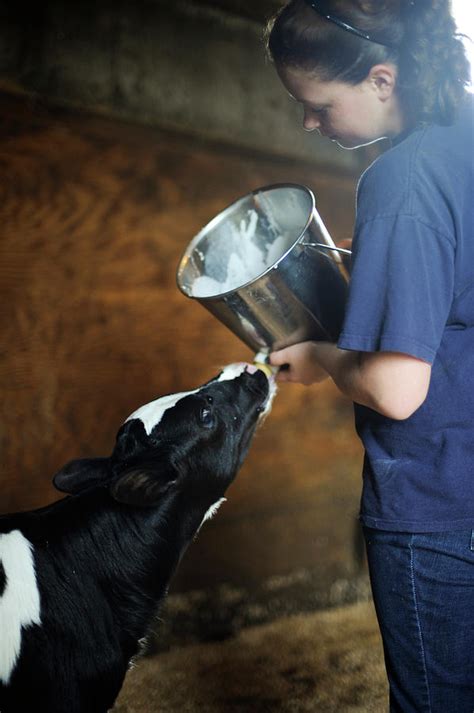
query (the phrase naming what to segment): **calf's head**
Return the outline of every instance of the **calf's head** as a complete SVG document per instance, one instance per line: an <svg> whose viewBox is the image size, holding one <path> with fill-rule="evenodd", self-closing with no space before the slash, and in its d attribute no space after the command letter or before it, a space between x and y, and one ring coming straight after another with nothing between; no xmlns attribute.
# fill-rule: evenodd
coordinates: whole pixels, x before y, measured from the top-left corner
<svg viewBox="0 0 474 713"><path fill-rule="evenodd" d="M96 487L107 487L114 499L127 505L151 508L166 500L179 498L201 514L206 512L219 501L234 478L245 457L257 424L269 412L276 387L273 379L268 380L264 373L247 364L230 364L214 379L193 391L173 394L158 399L139 408L127 419L118 432L115 446L110 458L87 459L72 461L55 475L54 484L59 490L75 495Z"/></svg>

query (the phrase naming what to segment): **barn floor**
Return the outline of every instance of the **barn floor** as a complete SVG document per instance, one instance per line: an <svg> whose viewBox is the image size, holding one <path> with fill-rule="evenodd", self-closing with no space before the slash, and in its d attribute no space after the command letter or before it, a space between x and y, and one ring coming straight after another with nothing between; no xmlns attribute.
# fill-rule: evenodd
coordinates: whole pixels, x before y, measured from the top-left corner
<svg viewBox="0 0 474 713"><path fill-rule="evenodd" d="M363 603L305 615L297 615L280 619L273 623L242 630L238 635L223 642L189 645L142 660L129 673L113 713L318 713L381 713L387 709L387 693L381 645L372 603Z"/></svg>

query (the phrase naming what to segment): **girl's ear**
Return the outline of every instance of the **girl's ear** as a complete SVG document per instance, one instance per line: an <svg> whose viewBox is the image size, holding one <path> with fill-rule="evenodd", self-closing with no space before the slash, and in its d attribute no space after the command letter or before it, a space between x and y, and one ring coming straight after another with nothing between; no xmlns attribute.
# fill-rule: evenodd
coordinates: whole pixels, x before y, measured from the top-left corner
<svg viewBox="0 0 474 713"><path fill-rule="evenodd" d="M82 459L74 460L65 465L53 478L53 484L59 491L75 495L93 486L102 484L109 475L109 458L96 458L92 459Z"/></svg>
<svg viewBox="0 0 474 713"><path fill-rule="evenodd" d="M384 100L391 97L395 89L397 82L397 67L391 63L374 65L369 72L369 80L381 99Z"/></svg>

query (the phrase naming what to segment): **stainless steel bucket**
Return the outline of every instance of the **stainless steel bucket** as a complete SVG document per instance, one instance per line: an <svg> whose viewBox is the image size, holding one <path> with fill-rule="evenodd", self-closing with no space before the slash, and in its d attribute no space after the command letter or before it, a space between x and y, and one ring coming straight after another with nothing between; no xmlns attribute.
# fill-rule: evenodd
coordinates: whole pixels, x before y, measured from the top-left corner
<svg viewBox="0 0 474 713"><path fill-rule="evenodd" d="M195 236L188 246L178 265L177 286L186 296L196 299L254 351L272 351L306 340L336 341L342 325L347 291L348 276L341 258L341 253L351 254L335 246L316 209L315 195L308 187L295 184L277 184L259 188L235 202L218 215Z"/></svg>

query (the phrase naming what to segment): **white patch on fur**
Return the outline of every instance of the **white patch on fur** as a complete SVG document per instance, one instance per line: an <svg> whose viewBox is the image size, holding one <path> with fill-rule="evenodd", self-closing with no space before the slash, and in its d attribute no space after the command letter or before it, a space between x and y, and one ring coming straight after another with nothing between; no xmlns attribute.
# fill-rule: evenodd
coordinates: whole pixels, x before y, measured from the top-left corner
<svg viewBox="0 0 474 713"><path fill-rule="evenodd" d="M128 417L127 421L134 419L140 419L143 423L148 436L155 426L159 424L167 410L172 408L182 399L189 395L197 393L200 389L192 391L176 393L162 397L139 408Z"/></svg>
<svg viewBox="0 0 474 713"><path fill-rule="evenodd" d="M36 580L32 545L20 531L16 530L6 534L0 535L0 557L7 580L5 589L0 599L0 681L7 686L20 655L21 647L22 628L41 623L40 614L40 598Z"/></svg>
<svg viewBox="0 0 474 713"><path fill-rule="evenodd" d="M234 379L239 377L246 370L249 365L243 361L238 363L230 364L223 368L222 372L219 376L216 381L220 382Z"/></svg>
<svg viewBox="0 0 474 713"><path fill-rule="evenodd" d="M128 664L127 670L129 671L133 669L137 666L137 663L140 658L145 655L148 645L148 635L138 640L138 647L139 647L138 651L130 660Z"/></svg>
<svg viewBox="0 0 474 713"><path fill-rule="evenodd" d="M147 435L160 423L166 411L172 408L182 399L190 395L198 393L205 386L201 388L191 391L172 394L164 396L141 407L131 414L126 420L139 419L143 422ZM244 363L226 365L216 381L223 381L235 379L243 373L248 365Z"/></svg>
<svg viewBox="0 0 474 713"><path fill-rule="evenodd" d="M269 385L269 391L267 399L264 405L264 409L260 417L259 421L262 423L271 411L274 399L278 390L278 386L275 378L272 377L268 379Z"/></svg>
<svg viewBox="0 0 474 713"><path fill-rule="evenodd" d="M226 502L226 498L223 497L218 501L213 504L208 510L203 519L201 526L208 520L212 519L215 515L219 509L223 502Z"/></svg>
<svg viewBox="0 0 474 713"><path fill-rule="evenodd" d="M226 501L226 498L222 498L214 503L208 510L205 515L194 536L196 538L202 527L206 521L212 519L215 515L222 504L222 503Z"/></svg>

